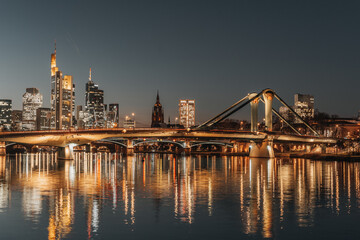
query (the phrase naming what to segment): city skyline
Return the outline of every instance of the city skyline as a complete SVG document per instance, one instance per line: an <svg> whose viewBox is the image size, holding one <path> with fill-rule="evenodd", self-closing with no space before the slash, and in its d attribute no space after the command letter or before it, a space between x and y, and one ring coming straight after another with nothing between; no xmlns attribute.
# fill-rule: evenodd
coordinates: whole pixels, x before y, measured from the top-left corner
<svg viewBox="0 0 360 240"><path fill-rule="evenodd" d="M0 4L0 216L2 239L115 239L119 238L134 239L217 239L359 239L360 233L356 220L360 218L360 103L359 99L360 1L350 0L307 1L197 0L107 0L46 1L2 0Z"/></svg>
<svg viewBox="0 0 360 240"><path fill-rule="evenodd" d="M316 99L316 107L321 111L346 117L354 117L359 109L356 96L360 73L356 70L359 62L357 58L359 34L356 30L358 2L350 2L340 5L332 1L328 2L325 9L321 3L294 3L290 5L285 2L265 3L260 6L255 3L228 1L221 3L216 1L174 2L155 1L133 3L129 2L113 3L107 6L97 5L92 2L60 3L23 3L23 8L18 8L15 3L9 2L2 7L0 25L3 32L3 43L0 48L0 79L4 85L0 90L1 99L13 99L13 109L21 109L21 94L28 88L37 88L44 96L44 107L50 107L49 61L49 55L53 49L53 41L57 40L58 67L73 76L77 94L76 105L83 105L89 66L93 69L94 78L105 93L105 103L119 102L121 118L135 111L138 122L150 123L152 101L158 88L164 101L165 119L178 117L177 107L178 99L197 99L197 123L202 122L213 116L213 112L220 112L247 93L270 87L281 94L290 103L295 93L312 94ZM51 11L55 6L68 17L50 20ZM245 111L239 118L250 118Z"/></svg>

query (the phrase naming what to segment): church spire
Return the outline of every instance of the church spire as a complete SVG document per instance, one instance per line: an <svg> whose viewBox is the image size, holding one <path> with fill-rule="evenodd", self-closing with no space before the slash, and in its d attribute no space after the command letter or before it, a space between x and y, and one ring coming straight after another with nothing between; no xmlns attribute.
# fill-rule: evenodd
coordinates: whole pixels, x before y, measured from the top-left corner
<svg viewBox="0 0 360 240"><path fill-rule="evenodd" d="M159 96L159 92L157 89L157 93L156 102L153 108L152 115L152 120L151 127L161 127L164 123L164 113L162 108L162 104L161 106Z"/></svg>

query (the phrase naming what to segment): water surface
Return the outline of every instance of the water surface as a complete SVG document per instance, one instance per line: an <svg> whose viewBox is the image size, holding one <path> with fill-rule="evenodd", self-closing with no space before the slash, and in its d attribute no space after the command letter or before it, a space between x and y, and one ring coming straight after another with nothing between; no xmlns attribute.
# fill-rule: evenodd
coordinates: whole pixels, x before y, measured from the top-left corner
<svg viewBox="0 0 360 240"><path fill-rule="evenodd" d="M0 157L0 225L1 239L143 239L147 238L156 239L255 239L263 238L288 239L360 239L360 228L358 222L360 218L360 184L359 163L344 162L314 161L303 159L250 159L246 157L195 156L187 157L183 156L151 154L128 157L115 154L83 154L77 153L75 161L62 161L49 154L23 154Z"/></svg>

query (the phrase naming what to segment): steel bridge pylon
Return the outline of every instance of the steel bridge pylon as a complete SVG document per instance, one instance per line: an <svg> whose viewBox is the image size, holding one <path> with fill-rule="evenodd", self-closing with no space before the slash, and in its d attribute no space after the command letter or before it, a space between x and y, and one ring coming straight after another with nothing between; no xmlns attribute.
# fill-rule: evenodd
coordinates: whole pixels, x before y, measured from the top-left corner
<svg viewBox="0 0 360 240"><path fill-rule="evenodd" d="M195 128L199 129L210 128L228 117L241 109L248 104L250 104L251 110L251 132L258 132L258 104L260 101L264 103L265 107L265 132L269 132L273 131L273 113L276 115L292 129L297 135L303 135L295 128L283 117L273 108L273 100L276 98L280 103L286 107L307 127L315 134L316 137L320 135L303 119L284 101L280 97L274 90L270 89L265 89L257 93L253 93L249 94L231 106L221 113ZM273 147L272 140L264 140L260 146L259 143L253 143L250 149L250 156L265 157L270 157L274 156L274 152Z"/></svg>

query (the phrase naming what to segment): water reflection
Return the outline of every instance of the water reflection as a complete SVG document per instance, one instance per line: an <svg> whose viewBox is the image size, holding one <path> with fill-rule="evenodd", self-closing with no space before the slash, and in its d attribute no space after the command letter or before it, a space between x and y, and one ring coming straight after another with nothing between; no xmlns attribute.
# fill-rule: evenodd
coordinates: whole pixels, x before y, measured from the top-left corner
<svg viewBox="0 0 360 240"><path fill-rule="evenodd" d="M46 225L48 239L61 239L69 236L75 228L89 238L102 237L102 229L108 222L101 220L113 214L121 224L128 226L130 231L136 231L137 222L146 219L150 208L156 222L161 222L162 212L166 211L167 222L191 224L197 221L208 221L212 218L220 219L229 218L241 227L241 233L269 238L274 237L277 231L286 227L286 223L295 220L298 227L314 227L317 218L316 213L317 209L326 209L330 216L335 217L341 213L350 214L360 207L360 194L359 163L313 161L302 159L252 159L240 157L221 157L211 156L179 157L172 155L138 155L128 158L117 154L95 154L77 153L74 161L60 161L52 154L22 154L0 158L0 216L20 201L23 218L40 228ZM11 199L13 194L20 194L22 198ZM240 230L233 228L234 233Z"/></svg>

